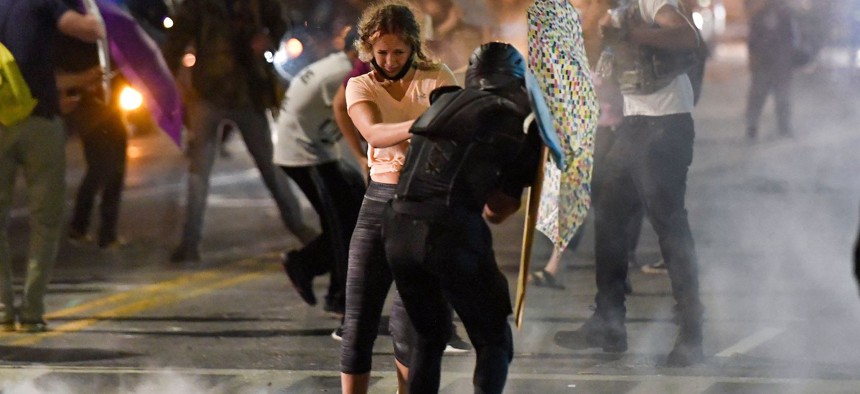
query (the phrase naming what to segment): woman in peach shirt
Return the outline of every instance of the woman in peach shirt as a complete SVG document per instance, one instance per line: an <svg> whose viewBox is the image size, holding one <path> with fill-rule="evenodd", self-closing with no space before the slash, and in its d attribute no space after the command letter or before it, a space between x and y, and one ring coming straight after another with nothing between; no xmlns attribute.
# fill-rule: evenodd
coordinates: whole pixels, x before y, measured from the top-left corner
<svg viewBox="0 0 860 394"><path fill-rule="evenodd" d="M342 387L344 393L366 393L369 385L372 352L385 299L393 281L384 253L381 229L381 217L384 207L393 196L405 158L412 123L429 105L430 92L439 87L456 84L454 75L448 67L430 59L426 53L419 24L409 6L399 1L387 1L376 4L365 11L358 26L359 38L356 44L361 59L370 62L373 69L370 73L350 79L346 89L347 108L351 119L368 144L368 163L370 167L370 181L350 244L346 307L341 355ZM406 386L408 347L412 328L399 297L395 294L389 326L394 342L400 393L409 392Z"/></svg>

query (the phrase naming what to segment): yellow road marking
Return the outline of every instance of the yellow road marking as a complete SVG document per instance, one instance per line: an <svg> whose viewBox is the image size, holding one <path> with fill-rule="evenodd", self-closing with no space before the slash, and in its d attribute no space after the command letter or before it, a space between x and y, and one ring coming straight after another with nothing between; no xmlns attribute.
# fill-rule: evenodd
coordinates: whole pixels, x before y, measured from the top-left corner
<svg viewBox="0 0 860 394"><path fill-rule="evenodd" d="M173 303L201 296L220 289L255 280L268 275L273 271L278 271L279 267L270 264L262 265L258 259L247 259L223 267L182 276L178 278L110 295L68 308L56 311L46 315L49 319L74 315L103 308L107 310L95 312L89 317L64 323L53 328L48 332L19 337L12 333L0 333L0 340L12 345L33 345L44 339L82 330L103 320L131 315ZM235 276L236 269L250 269L255 271Z"/></svg>

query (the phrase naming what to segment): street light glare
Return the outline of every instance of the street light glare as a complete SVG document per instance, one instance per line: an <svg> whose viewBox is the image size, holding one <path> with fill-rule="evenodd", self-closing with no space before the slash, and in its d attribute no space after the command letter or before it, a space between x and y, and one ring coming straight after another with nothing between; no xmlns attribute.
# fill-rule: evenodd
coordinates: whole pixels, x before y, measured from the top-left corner
<svg viewBox="0 0 860 394"><path fill-rule="evenodd" d="M174 21L169 17L165 17L163 20L163 26L167 29L169 29L173 27L174 25Z"/></svg>
<svg viewBox="0 0 860 394"><path fill-rule="evenodd" d="M131 111L140 108L143 102L143 98L142 94L130 86L125 86L120 94L120 105L123 110L127 111Z"/></svg>
<svg viewBox="0 0 860 394"><path fill-rule="evenodd" d="M302 54L303 50L303 45L299 39L295 38L290 38L284 45L288 58L297 58Z"/></svg>

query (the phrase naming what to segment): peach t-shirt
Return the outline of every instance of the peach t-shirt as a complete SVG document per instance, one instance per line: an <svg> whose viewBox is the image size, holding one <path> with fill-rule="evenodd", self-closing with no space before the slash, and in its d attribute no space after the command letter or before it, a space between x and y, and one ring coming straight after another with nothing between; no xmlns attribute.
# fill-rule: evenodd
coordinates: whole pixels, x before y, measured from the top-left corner
<svg viewBox="0 0 860 394"><path fill-rule="evenodd" d="M416 119L430 106L429 97L431 92L440 86L456 85L456 80L451 70L444 64L437 70L417 70L403 98L399 101L394 99L384 88L381 83L375 80L370 73L351 78L348 83L345 92L346 100L348 109L358 102L371 101L375 103L381 112L383 123L397 123ZM405 161L405 157L408 146L408 140L399 144L384 148L368 147L368 161L371 177L375 174L380 174L400 171Z"/></svg>

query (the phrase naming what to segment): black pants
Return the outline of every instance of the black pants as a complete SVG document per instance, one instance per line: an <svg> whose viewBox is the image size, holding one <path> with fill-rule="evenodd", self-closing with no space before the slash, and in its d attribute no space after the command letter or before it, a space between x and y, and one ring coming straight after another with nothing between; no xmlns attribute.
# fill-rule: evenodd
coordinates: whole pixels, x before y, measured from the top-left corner
<svg viewBox="0 0 860 394"><path fill-rule="evenodd" d="M791 119L791 91L793 72L791 65L778 65L769 67L759 66L751 68L751 80L748 95L746 112L747 132L749 137L756 137L760 117L766 100L769 95L773 94L777 126L781 134L791 134L792 130Z"/></svg>
<svg viewBox="0 0 860 394"><path fill-rule="evenodd" d="M462 320L477 355L473 382L478 393L502 393L513 353L512 335L507 320L512 311L507 281L498 268L492 247L491 233L480 213L463 210L451 210L432 220L420 219L409 215L397 214L388 206L383 223L386 254L399 292L417 334L410 365L410 393L435 393L439 390L442 355L451 333L451 313L449 302Z"/></svg>
<svg viewBox="0 0 860 394"><path fill-rule="evenodd" d="M93 98L85 96L74 113L67 118L67 125L72 132L79 134L82 144L87 167L85 175L78 190L70 226L72 231L82 234L86 233L90 223L90 218L96 196L100 192L100 225L98 233L98 246L106 246L117 239L117 226L126 165L127 130L118 110L105 106Z"/></svg>
<svg viewBox="0 0 860 394"><path fill-rule="evenodd" d="M605 156L594 167L599 193L594 200L596 235L595 239L597 295L596 300L598 312L610 317L623 318L625 311L624 281L627 275L631 221L637 220L638 212L644 209L658 236L661 251L669 273L673 294L682 314L691 319L700 319L702 310L699 295L697 259L685 207L686 180L689 166L692 162L694 131L692 117L688 113L657 117L629 116L625 118Z"/></svg>
<svg viewBox="0 0 860 394"><path fill-rule="evenodd" d="M382 215L387 202L394 196L396 185L379 183L371 181L368 186L350 243L347 282L346 310L344 316L341 355L341 371L350 374L361 374L369 372L372 367L373 346L377 335L383 307L393 279L384 251L382 229ZM394 292L390 314L389 327L394 343L395 358L404 365L409 365L411 345L414 341L414 329L409 320L398 292Z"/></svg>
<svg viewBox="0 0 860 394"><path fill-rule="evenodd" d="M349 243L354 229L365 191L364 179L357 171L338 161L334 161L313 166L301 167L281 167L286 174L295 181L306 196L319 216L322 232L319 236L299 251L300 260L310 264L308 269L316 275L331 273L330 283L327 298L330 303L341 306L345 305L345 290Z"/></svg>

